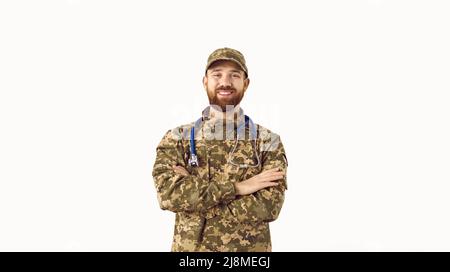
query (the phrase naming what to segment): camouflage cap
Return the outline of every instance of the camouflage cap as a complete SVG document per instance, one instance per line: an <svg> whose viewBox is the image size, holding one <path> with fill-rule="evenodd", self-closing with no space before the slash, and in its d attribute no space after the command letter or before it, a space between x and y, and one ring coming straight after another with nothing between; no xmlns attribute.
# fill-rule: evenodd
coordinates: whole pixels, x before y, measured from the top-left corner
<svg viewBox="0 0 450 272"><path fill-rule="evenodd" d="M242 53L234 49L225 47L217 49L210 54L208 58L206 67L205 72L206 74L206 72L213 62L220 60L229 60L234 62L239 65L239 66L245 73L248 78L248 68L247 70L245 59Z"/></svg>

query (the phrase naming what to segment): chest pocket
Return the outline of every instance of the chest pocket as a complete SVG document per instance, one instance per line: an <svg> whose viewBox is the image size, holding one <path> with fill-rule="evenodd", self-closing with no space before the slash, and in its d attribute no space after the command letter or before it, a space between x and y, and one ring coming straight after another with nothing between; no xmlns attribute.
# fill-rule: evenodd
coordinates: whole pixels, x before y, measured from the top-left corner
<svg viewBox="0 0 450 272"><path fill-rule="evenodd" d="M237 181L242 181L252 177L253 176L260 173L262 168L261 163L258 164L258 160L257 156L259 156L258 150L256 145L250 141L246 140L247 141L239 140L237 146L233 153L234 144L231 148L228 158L228 162L227 164L230 175L230 179Z"/></svg>

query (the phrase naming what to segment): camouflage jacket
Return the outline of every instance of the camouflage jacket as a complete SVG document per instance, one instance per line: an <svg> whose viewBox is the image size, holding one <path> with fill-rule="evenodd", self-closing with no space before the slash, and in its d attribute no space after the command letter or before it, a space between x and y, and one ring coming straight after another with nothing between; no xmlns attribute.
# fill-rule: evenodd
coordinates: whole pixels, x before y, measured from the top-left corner
<svg viewBox="0 0 450 272"><path fill-rule="evenodd" d="M232 164L227 161L236 142L236 130L231 131L231 138L218 138L216 130L217 126L208 121L208 111L204 110L200 136L196 135L195 145L199 161L199 167L193 167L187 162L190 155L190 131L195 122L183 125L171 130L167 131L156 149L157 153L152 173L156 187L159 204L161 209L171 211L176 213L174 234L171 251L271 251L271 243L269 223L278 217L284 201L284 191L287 187L286 174L284 180L279 181L280 185L263 189L249 195L239 196L235 194L234 182L240 182L268 169L277 168L286 172L287 168L287 162L285 151L278 135L257 124L256 154L249 136L249 127L245 128L246 138L239 140L232 158ZM183 166L191 174L187 176L176 173L172 168L173 164ZM252 165L257 165L255 154L260 156L260 165L256 167L241 168L237 165L244 163ZM230 130L222 129L221 135L230 137ZM237 121L235 116L234 123L236 129ZM242 109L238 116L243 116Z"/></svg>

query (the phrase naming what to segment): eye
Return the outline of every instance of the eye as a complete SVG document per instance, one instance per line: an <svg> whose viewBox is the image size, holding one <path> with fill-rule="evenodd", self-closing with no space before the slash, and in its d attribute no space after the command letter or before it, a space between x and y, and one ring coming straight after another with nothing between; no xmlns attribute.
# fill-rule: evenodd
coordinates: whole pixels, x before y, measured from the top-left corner
<svg viewBox="0 0 450 272"><path fill-rule="evenodd" d="M216 77L220 77L220 74L214 74L211 76Z"/></svg>
<svg viewBox="0 0 450 272"><path fill-rule="evenodd" d="M238 74L233 74L232 76L236 78L240 78L240 75Z"/></svg>

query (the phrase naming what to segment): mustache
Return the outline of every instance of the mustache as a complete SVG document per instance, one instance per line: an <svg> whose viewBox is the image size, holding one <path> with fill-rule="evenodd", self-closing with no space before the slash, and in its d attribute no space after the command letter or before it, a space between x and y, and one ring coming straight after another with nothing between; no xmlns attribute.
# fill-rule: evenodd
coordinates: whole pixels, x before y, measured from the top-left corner
<svg viewBox="0 0 450 272"><path fill-rule="evenodd" d="M232 87L220 87L215 90L217 91L236 91L236 89Z"/></svg>

